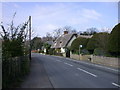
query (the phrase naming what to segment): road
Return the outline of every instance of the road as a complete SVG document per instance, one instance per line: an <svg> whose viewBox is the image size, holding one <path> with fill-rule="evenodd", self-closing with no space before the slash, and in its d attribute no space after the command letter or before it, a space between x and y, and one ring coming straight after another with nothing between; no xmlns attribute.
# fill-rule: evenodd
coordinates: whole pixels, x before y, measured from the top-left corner
<svg viewBox="0 0 120 90"><path fill-rule="evenodd" d="M110 68L103 66L92 64L88 62L79 61L68 58L66 58L58 56L53 56L37 54L33 53L32 56L33 57L37 57L44 65L46 71L48 75L49 79L51 83L54 88L120 88L120 82L118 80L118 70Z"/></svg>

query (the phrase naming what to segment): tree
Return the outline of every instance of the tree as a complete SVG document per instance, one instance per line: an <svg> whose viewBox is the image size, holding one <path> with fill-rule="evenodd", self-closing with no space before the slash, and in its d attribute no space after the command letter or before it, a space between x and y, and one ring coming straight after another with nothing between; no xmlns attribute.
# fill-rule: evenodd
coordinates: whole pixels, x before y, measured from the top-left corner
<svg viewBox="0 0 120 90"><path fill-rule="evenodd" d="M49 54L49 52L51 45L47 43L44 43L43 47L44 46L45 49L46 47L46 54Z"/></svg>
<svg viewBox="0 0 120 90"><path fill-rule="evenodd" d="M48 32L45 34L47 35L41 38L41 42L44 43L48 41L53 41L54 40L54 36L53 38L52 35Z"/></svg>
<svg viewBox="0 0 120 90"><path fill-rule="evenodd" d="M119 37L120 33L120 29L119 31L120 27L120 23L116 25L112 30L110 34L109 40L108 43L108 49L111 54L115 56L119 56L118 55L120 56L120 35Z"/></svg>
<svg viewBox="0 0 120 90"><path fill-rule="evenodd" d="M97 33L98 31L98 29L93 27L92 28L88 28L87 31L89 35L93 35Z"/></svg>
<svg viewBox="0 0 120 90"><path fill-rule="evenodd" d="M94 51L94 49L99 48L101 48L105 51L107 51L107 47L109 35L109 33L103 32L95 34L93 36L89 41L87 45L87 49L91 52L89 53L93 53Z"/></svg>
<svg viewBox="0 0 120 90"><path fill-rule="evenodd" d="M3 40L2 47L3 58L4 57L8 57L23 56L24 54L24 49L25 37L26 39L25 34L26 36L25 30L28 24L28 22L23 23L23 25L18 25L20 26L14 27L13 19L10 25L10 26L11 27L6 30L2 24L0 25L3 31L3 33L0 33Z"/></svg>
<svg viewBox="0 0 120 90"><path fill-rule="evenodd" d="M77 33L76 29L74 29L70 26L65 26L64 25L63 30L70 32L68 33Z"/></svg>
<svg viewBox="0 0 120 90"><path fill-rule="evenodd" d="M52 35L48 32L46 34L46 40L49 41L53 40L53 39Z"/></svg>
<svg viewBox="0 0 120 90"><path fill-rule="evenodd" d="M89 28L85 31L79 34L82 35L93 35L97 33L99 31L97 30L99 29L95 28L91 27L93 28Z"/></svg>
<svg viewBox="0 0 120 90"><path fill-rule="evenodd" d="M10 25L6 30L4 26L1 22L0 26L2 31L1 35L2 43L2 77L3 75L2 80L2 87L4 88L8 88L13 87L13 85L17 82L22 78L23 78L23 76L29 72L29 62L30 64L29 60L28 55L29 54L26 50L27 47L29 49L28 45L25 45L27 36L28 33L25 31L29 30L25 28L28 26L29 20L21 25L20 25L16 27L14 25L13 20L12 21ZM13 18L14 19L16 12L13 17Z"/></svg>
<svg viewBox="0 0 120 90"><path fill-rule="evenodd" d="M34 37L31 42L32 51L33 50L42 49L43 43L40 37Z"/></svg>
<svg viewBox="0 0 120 90"><path fill-rule="evenodd" d="M62 36L63 29L62 28L58 28L56 29L55 29L53 33L54 33L54 37L53 35L54 39L55 39L59 37L61 34Z"/></svg>
<svg viewBox="0 0 120 90"><path fill-rule="evenodd" d="M80 45L84 46L80 49L85 49L89 39L87 38L79 37L75 39L72 43L70 49L72 50L73 54L74 52L77 53L79 52L79 47Z"/></svg>

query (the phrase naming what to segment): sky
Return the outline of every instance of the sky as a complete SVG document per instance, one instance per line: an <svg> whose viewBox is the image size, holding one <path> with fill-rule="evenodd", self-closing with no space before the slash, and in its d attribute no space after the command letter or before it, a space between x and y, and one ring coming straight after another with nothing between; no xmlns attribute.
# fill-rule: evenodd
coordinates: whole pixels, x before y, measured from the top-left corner
<svg viewBox="0 0 120 90"><path fill-rule="evenodd" d="M32 23L33 35L36 36L42 37L45 36L47 32L53 34L53 30L66 26L70 26L78 31L84 31L89 28L94 27L99 29L99 32L102 28L107 29L107 28L112 29L118 22L118 3L116 2L3 2L2 5L2 21L4 25L6 25L10 23L12 19L14 13L16 12L16 16L15 17L14 22L16 26L23 23L23 22L27 21L29 16L33 17L32 18Z"/></svg>

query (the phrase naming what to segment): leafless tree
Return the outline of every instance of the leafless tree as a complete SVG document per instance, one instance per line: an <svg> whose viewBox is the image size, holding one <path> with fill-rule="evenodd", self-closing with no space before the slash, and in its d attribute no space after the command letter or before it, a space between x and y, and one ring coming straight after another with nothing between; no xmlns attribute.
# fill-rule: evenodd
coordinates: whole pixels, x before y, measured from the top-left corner
<svg viewBox="0 0 120 90"><path fill-rule="evenodd" d="M54 30L53 33L54 35L53 36L55 39L59 37L61 34L62 36L63 30L62 28L58 28Z"/></svg>
<svg viewBox="0 0 120 90"><path fill-rule="evenodd" d="M52 36L48 31L46 34L47 41L51 41L52 40Z"/></svg>
<svg viewBox="0 0 120 90"><path fill-rule="evenodd" d="M77 33L76 29L74 29L70 26L66 26L62 28L64 29L62 30L68 31L70 33Z"/></svg>

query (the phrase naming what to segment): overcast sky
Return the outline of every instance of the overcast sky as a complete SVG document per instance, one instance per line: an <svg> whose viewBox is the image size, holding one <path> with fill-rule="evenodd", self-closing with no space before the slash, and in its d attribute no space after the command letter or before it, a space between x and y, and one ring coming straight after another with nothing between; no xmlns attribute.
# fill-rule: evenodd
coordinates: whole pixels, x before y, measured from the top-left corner
<svg viewBox="0 0 120 90"><path fill-rule="evenodd" d="M70 26L77 30L78 31L84 31L88 28L93 27L95 27L99 29L104 28L113 28L118 22L118 3L116 2L78 2L72 3L74 2L62 2L64 3L56 2L19 2L13 3L15 2L7 3L9 2L6 2L2 3L2 9L3 23L5 24L9 24L11 20L14 13L15 12L17 12L16 16L14 21L17 26L25 21L27 21L29 15L32 16L32 29L33 27L35 34L33 35L41 36L45 36L47 32L48 32L52 33L54 29L66 26Z"/></svg>

